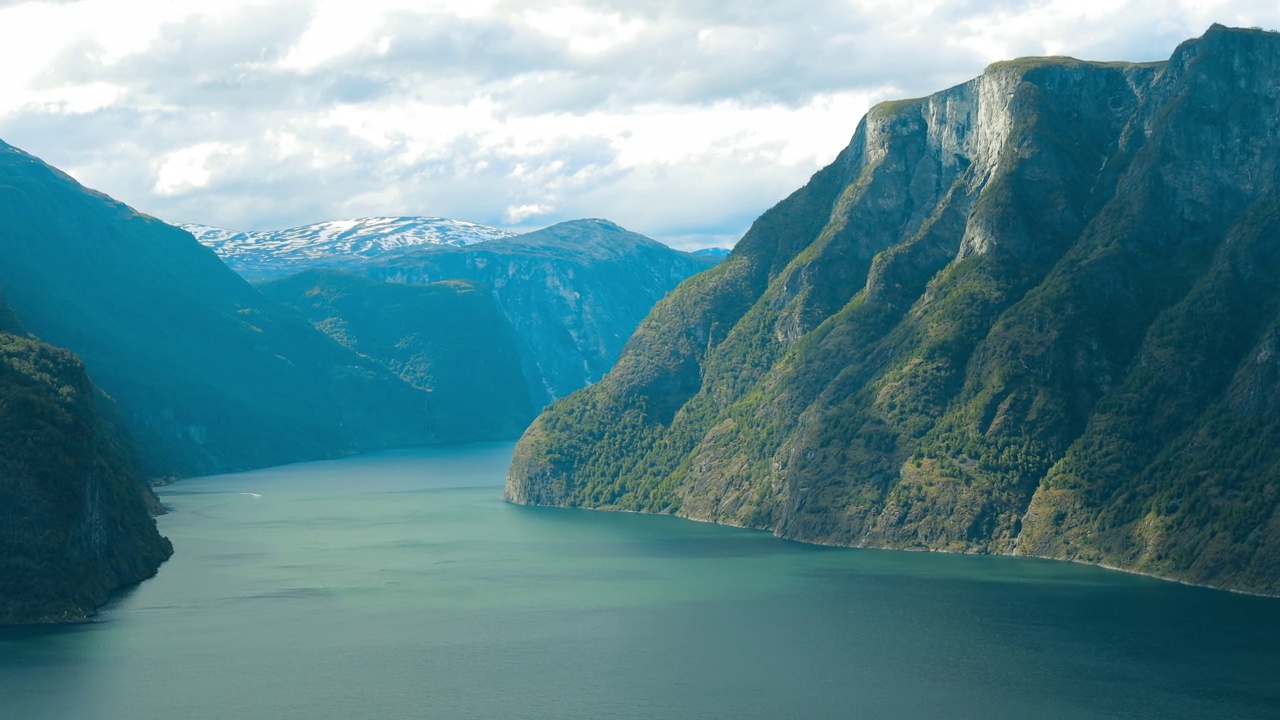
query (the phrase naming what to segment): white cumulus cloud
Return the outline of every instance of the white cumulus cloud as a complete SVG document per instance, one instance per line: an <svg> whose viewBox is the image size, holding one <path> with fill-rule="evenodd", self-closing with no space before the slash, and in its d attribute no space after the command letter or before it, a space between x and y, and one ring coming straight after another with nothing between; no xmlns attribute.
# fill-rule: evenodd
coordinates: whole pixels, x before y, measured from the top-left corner
<svg viewBox="0 0 1280 720"><path fill-rule="evenodd" d="M936 0L905 5L857 0L811 0L800 5L761 0L563 0L553 3L506 0L232 0L175 3L165 0L80 0L68 3L0 1L0 137L70 171L84 182L160 218L240 229L270 229L357 215L434 214L523 230L577 217L604 217L682 248L733 243L757 215L806 181L847 143L865 109L879 100L928 94L975 76L992 60L1040 53L1142 61L1166 59L1178 42L1200 34L1212 23L1280 28L1280 6L1259 0L1142 2L1079 0Z"/></svg>

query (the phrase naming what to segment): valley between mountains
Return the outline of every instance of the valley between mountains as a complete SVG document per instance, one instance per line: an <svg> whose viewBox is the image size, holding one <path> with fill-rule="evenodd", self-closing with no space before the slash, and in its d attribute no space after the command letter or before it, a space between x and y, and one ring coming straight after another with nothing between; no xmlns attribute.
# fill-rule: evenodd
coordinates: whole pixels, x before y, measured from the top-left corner
<svg viewBox="0 0 1280 720"><path fill-rule="evenodd" d="M173 551L148 514L159 510L148 483L391 448L519 438L504 495L514 503L650 512L769 530L782 537L830 545L1036 556L1097 564L1220 588L1280 596L1280 34L1215 26L1159 63L1088 62L1051 56L994 63L978 78L930 96L874 106L837 159L759 218L730 254L681 252L603 219L579 219L525 234L437 217L374 217L262 233L168 224L86 187L30 154L0 141L0 624L84 620L116 589L149 576Z"/></svg>
<svg viewBox="0 0 1280 720"><path fill-rule="evenodd" d="M113 589L149 576L170 551L147 516L148 482L340 456L386 448L517 438L543 405L600 378L653 303L685 278L720 261L718 256L684 253L600 219L569 222L526 235L434 218L371 219L291 231L247 242L238 234L199 229L202 238L246 273L243 278L188 232L150 217L92 190L17 148L0 143L0 287L5 295L6 381L4 468L0 483L6 521L0 549L0 622L71 620L89 616Z"/></svg>

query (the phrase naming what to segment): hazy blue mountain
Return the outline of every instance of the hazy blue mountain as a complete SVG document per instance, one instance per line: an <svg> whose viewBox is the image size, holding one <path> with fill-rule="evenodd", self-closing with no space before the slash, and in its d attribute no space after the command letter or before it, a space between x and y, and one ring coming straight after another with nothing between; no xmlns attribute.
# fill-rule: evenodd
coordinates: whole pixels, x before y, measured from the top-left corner
<svg viewBox="0 0 1280 720"><path fill-rule="evenodd" d="M626 339L657 300L684 279L724 259L721 253L686 254L604 220L576 220L518 236L496 229L453 220L408 217L337 221L277 232L243 233L185 225L247 279L260 284L309 269L333 270L399 285L423 285L448 280L466 280L489 288L517 336L529 393L536 408L598 379L616 359ZM355 338L366 336L360 321L346 327L353 347L362 346ZM307 309L311 305L285 291L276 297ZM377 347L363 347L373 358L397 363ZM348 282L342 292L349 297L356 289Z"/></svg>
<svg viewBox="0 0 1280 720"><path fill-rule="evenodd" d="M29 337L0 298L0 624L69 621L87 618L118 588L150 577L173 550L167 540L160 536L149 513L147 500L155 501L138 473L133 447L120 426L113 402L91 384L83 366L71 353Z"/></svg>
<svg viewBox="0 0 1280 720"><path fill-rule="evenodd" d="M653 309L604 380L553 405L536 420L517 448L506 492L513 501L668 513L771 530L785 537L828 544L1035 555L1109 565L1198 583L1275 594L1280 587L1280 34L1215 26L1159 64L1091 63L1065 58L1031 58L994 64L979 78L926 98L879 104L860 123L850 145L809 183L760 217L723 264L686 282Z"/></svg>
<svg viewBox="0 0 1280 720"><path fill-rule="evenodd" d="M719 259L697 256L676 250L606 220L586 219L561 223L536 232L459 247L403 250L374 259L360 271L369 278L404 284L420 284L460 278L490 287L519 340L526 375L537 407L598 380L616 359L627 339L656 302L686 278L716 263Z"/></svg>
<svg viewBox="0 0 1280 720"><path fill-rule="evenodd" d="M266 299L186 232L136 212L13 147L0 142L0 286L25 326L46 342L69 349L82 359L96 383L117 400L126 426L139 446L142 467L148 475L181 475L269 465L384 447L432 442L426 394L410 386L380 364L343 347L314 328L298 311Z"/></svg>
<svg viewBox="0 0 1280 720"><path fill-rule="evenodd" d="M428 392L433 435L446 440L488 440L517 438L536 413L523 373L518 340L488 287L461 280L447 280L424 285L391 284L330 271L310 271L259 286L267 296L299 308L312 323L347 347L378 360L415 387Z"/></svg>

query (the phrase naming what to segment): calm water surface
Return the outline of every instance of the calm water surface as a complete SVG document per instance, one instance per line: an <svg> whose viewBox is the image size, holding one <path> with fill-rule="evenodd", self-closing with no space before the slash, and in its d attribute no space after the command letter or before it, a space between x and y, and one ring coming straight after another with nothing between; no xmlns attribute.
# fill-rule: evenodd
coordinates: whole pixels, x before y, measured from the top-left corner
<svg viewBox="0 0 1280 720"><path fill-rule="evenodd" d="M178 550L156 577L115 600L94 623L73 628L0 630L0 719L260 718L673 718L1280 718L1280 601L1198 589L1088 567L1021 559L827 549L781 541L768 535L670 518L510 506L499 500L510 444L393 453L183 481L161 493L172 512L159 522Z"/></svg>

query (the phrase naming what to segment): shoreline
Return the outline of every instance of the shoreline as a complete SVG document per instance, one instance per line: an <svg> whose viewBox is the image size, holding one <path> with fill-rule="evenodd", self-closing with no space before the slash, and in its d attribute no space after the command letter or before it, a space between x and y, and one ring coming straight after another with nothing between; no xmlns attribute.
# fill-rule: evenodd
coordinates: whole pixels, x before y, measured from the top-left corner
<svg viewBox="0 0 1280 720"><path fill-rule="evenodd" d="M1139 570L1074 559L1015 553L961 552L926 547L910 548L873 545L850 545L784 536L770 529L686 516L676 513L657 513L639 510L517 502L506 498L504 493L503 502L517 506L600 512L672 517L688 521L767 533L778 539L818 547L837 549L847 549L979 556L1035 559L1091 567L1193 587L1253 597L1280 600L1280 593L1272 594L1195 582Z"/></svg>

